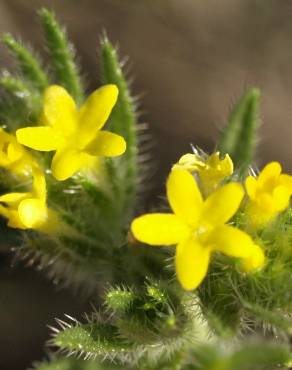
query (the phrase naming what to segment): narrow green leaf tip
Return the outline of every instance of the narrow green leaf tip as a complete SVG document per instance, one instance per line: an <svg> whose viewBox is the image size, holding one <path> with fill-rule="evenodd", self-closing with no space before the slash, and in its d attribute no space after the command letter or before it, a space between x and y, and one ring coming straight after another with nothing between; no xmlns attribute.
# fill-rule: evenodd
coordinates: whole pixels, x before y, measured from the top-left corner
<svg viewBox="0 0 292 370"><path fill-rule="evenodd" d="M220 153L224 154L228 153L231 157L236 165L240 170L240 174L244 175L247 171L253 160L256 146L256 136L259 125L259 114L260 90L256 88L252 88L245 94L241 98L231 113L228 123L222 133L218 148Z"/></svg>
<svg viewBox="0 0 292 370"><path fill-rule="evenodd" d="M103 84L108 84L112 83L118 85L119 93L118 101L112 112L107 126L110 130L123 136L127 143L127 149L124 155L118 159L119 163L123 163L121 167L124 169L117 174L118 178L117 180L120 185L121 195L124 199L123 202L128 209L132 209L136 194L137 176L137 140L136 123L137 123L134 100L131 96L127 81L125 76L123 73L121 64L116 50L105 35L101 42L100 60L101 68L101 80ZM111 171L114 169L110 163Z"/></svg>
<svg viewBox="0 0 292 370"><path fill-rule="evenodd" d="M48 78L41 65L37 58L33 56L29 49L23 46L21 42L18 41L12 36L8 33L2 37L3 42L10 50L12 54L16 59L18 61L19 67L21 71L24 78L29 82L37 89L41 90L41 91L47 87L49 83Z"/></svg>
<svg viewBox="0 0 292 370"><path fill-rule="evenodd" d="M74 98L78 104L81 104L83 100L83 89L78 67L75 62L75 53L73 45L68 40L66 32L57 21L54 13L43 7L39 12L40 18L48 49L51 59L56 82L65 87Z"/></svg>
<svg viewBox="0 0 292 370"><path fill-rule="evenodd" d="M97 323L93 324L79 325L69 328L67 328L57 334L52 340L53 344L69 352L78 352L86 354L92 354L93 357L100 355L112 354L126 351L130 346L119 338L118 337L118 333L115 327L109 324L104 324Z"/></svg>

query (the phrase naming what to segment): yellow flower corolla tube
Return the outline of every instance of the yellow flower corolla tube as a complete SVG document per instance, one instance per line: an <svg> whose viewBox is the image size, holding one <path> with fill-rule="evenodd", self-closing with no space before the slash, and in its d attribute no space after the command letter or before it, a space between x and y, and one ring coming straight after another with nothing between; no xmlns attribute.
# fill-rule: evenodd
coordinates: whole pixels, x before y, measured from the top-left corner
<svg viewBox="0 0 292 370"><path fill-rule="evenodd" d="M289 205L292 192L292 176L281 173L282 169L280 164L277 162L271 162L264 167L257 178L252 176L248 176L245 183L246 190L249 197L246 210L250 225L256 228L264 226L275 218L278 214L286 209Z"/></svg>
<svg viewBox="0 0 292 370"><path fill-rule="evenodd" d="M52 161L52 173L55 178L60 181L65 180L90 163L94 157L105 156L117 156L123 154L126 148L126 144L124 138L116 134L109 132L100 130L104 125L108 118L117 100L118 94L118 88L114 85L106 85L93 92L78 111L73 99L62 86L52 85L45 90L44 97L44 105L42 119L42 126L36 127L29 127L17 130L16 136L18 141L22 144L36 150L45 151L56 151Z"/></svg>
<svg viewBox="0 0 292 370"><path fill-rule="evenodd" d="M0 196L0 214L4 217L8 219L8 226L21 229L37 229L43 231L50 228L52 229L56 218L53 211L49 210L46 204L46 184L44 175L39 169L35 168L33 171L33 188L31 192L19 193L10 193ZM49 220L51 224L47 228L48 222Z"/></svg>
<svg viewBox="0 0 292 370"><path fill-rule="evenodd" d="M23 146L19 144L14 136L4 131L4 129L0 128L0 167L4 168L18 175L26 176L31 174L32 168L37 166L36 163L28 152Z"/></svg>
<svg viewBox="0 0 292 370"><path fill-rule="evenodd" d="M224 158L220 159L220 152L215 152L206 159L205 159L197 154L193 154L189 153L182 156L178 162L178 163L174 165L174 169L179 169L179 168L198 173L202 189L203 189L204 193L208 194L213 191L219 186L221 181L225 178L232 175L233 171L233 163L229 155L227 153Z"/></svg>
<svg viewBox="0 0 292 370"><path fill-rule="evenodd" d="M214 192L204 201L194 178L188 171L180 169L174 169L169 176L167 183L167 198L174 213L156 213L143 215L133 220L131 228L134 236L140 241L152 245L170 245L177 244L175 261L177 276L184 289L189 290L195 289L206 276L211 254L216 250L229 256L244 259L246 270L260 268L264 262L264 254L260 247L256 245L248 234L232 226L226 224L237 211L244 195L243 187L238 183L230 183L221 187Z"/></svg>

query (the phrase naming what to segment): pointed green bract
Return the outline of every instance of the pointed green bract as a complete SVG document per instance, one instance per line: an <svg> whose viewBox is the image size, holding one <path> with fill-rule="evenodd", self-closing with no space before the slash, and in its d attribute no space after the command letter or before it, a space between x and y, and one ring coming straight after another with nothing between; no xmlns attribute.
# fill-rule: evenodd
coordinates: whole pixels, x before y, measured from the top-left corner
<svg viewBox="0 0 292 370"><path fill-rule="evenodd" d="M130 289L120 288L112 288L106 293L105 302L106 306L110 309L116 312L122 312L122 313L128 310L132 305L135 299L137 299L136 295Z"/></svg>
<svg viewBox="0 0 292 370"><path fill-rule="evenodd" d="M137 122L135 108L135 104L130 94L128 84L122 70L121 64L116 50L105 36L101 43L100 61L101 67L101 79L103 84L117 84L119 91L119 95L117 103L112 112L107 127L109 130L119 134L125 138L127 145L127 150L121 157L116 160L109 160L108 165L111 175L116 183L125 208L132 210L136 194L137 174L137 139L136 124Z"/></svg>
<svg viewBox="0 0 292 370"><path fill-rule="evenodd" d="M49 85L48 78L41 65L37 58L34 57L30 51L14 38L9 34L5 34L3 37L3 41L10 50L13 55L17 60L20 69L24 78L28 81L37 89L42 91Z"/></svg>
<svg viewBox="0 0 292 370"><path fill-rule="evenodd" d="M56 82L66 88L69 93L73 96L76 102L80 104L83 100L83 88L78 68L75 62L75 56L74 49L68 39L65 31L59 24L56 19L54 14L43 7L39 13L48 49L51 59Z"/></svg>
<svg viewBox="0 0 292 370"><path fill-rule="evenodd" d="M113 355L116 353L121 353L132 347L117 336L119 335L115 327L109 324L94 323L94 324L79 325L67 328L60 332L53 338L52 343L61 349L69 352L78 352L95 356Z"/></svg>
<svg viewBox="0 0 292 370"><path fill-rule="evenodd" d="M254 155L256 143L256 136L259 125L259 111L260 91L256 88L252 88L240 99L231 114L227 125L224 129L220 139L218 148L221 154L229 154L242 175L246 173L254 158Z"/></svg>

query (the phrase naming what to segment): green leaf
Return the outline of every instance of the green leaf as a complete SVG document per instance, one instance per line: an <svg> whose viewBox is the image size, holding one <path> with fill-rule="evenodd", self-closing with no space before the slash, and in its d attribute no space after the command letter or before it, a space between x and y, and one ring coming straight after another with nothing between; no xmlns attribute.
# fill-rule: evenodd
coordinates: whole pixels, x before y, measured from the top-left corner
<svg viewBox="0 0 292 370"><path fill-rule="evenodd" d="M120 191L121 201L126 209L132 210L136 195L137 173L137 141L135 104L130 94L129 88L119 60L117 51L105 36L101 43L100 64L101 62L101 79L103 84L116 84L119 90L119 95L117 103L112 112L107 127L108 129L123 136L127 143L127 150L122 156L115 160L111 160L107 161L108 167L111 174L111 178L118 187Z"/></svg>
<svg viewBox="0 0 292 370"><path fill-rule="evenodd" d="M78 104L81 104L83 100L83 88L78 68L75 62L75 54L73 46L68 40L66 32L59 24L56 19L54 13L44 8L39 11L44 34L51 59L56 82L66 88L68 92L72 95Z"/></svg>
<svg viewBox="0 0 292 370"><path fill-rule="evenodd" d="M109 290L106 294L105 301L106 306L115 312L120 312L122 313L126 311L130 308L137 297L136 296L130 289L123 288L117 287L119 288L113 288Z"/></svg>
<svg viewBox="0 0 292 370"><path fill-rule="evenodd" d="M95 323L91 324L79 325L66 328L55 335L51 342L62 350L68 351L68 353L81 354L87 355L94 358L100 355L112 355L125 352L125 351L133 348L130 345L118 337L118 333L116 328L109 324Z"/></svg>
<svg viewBox="0 0 292 370"><path fill-rule="evenodd" d="M278 329L282 330L291 336L292 332L292 319L286 316L280 311L276 310L277 311L272 311L260 306L255 304L251 304L243 301L242 303L245 309L251 313L259 319L267 323L268 323Z"/></svg>
<svg viewBox="0 0 292 370"><path fill-rule="evenodd" d="M3 41L5 45L9 48L11 52L17 60L19 64L19 67L25 79L31 83L35 88L41 91L45 89L48 85L48 78L46 74L43 70L38 59L34 57L30 51L19 42L13 38L10 34L5 34L3 37Z"/></svg>
<svg viewBox="0 0 292 370"><path fill-rule="evenodd" d="M256 88L252 88L241 98L230 115L229 121L222 133L218 148L221 154L229 154L237 167L240 169L240 174L244 175L253 161L256 143L256 133L259 126L259 111L260 91Z"/></svg>

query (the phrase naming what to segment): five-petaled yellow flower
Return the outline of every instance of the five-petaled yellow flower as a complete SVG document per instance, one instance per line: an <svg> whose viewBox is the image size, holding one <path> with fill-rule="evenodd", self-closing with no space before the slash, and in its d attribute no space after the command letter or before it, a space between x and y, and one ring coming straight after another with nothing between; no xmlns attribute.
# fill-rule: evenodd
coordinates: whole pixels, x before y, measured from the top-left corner
<svg viewBox="0 0 292 370"><path fill-rule="evenodd" d="M19 144L14 136L4 131L4 129L0 128L0 167L4 168L18 175L27 176L31 174L32 168L38 165L36 163L28 152L23 146Z"/></svg>
<svg viewBox="0 0 292 370"><path fill-rule="evenodd" d="M158 213L142 215L134 220L131 227L134 236L140 241L152 245L170 245L177 244L175 261L177 276L184 289L189 290L196 289L206 275L212 251L218 251L230 256L244 259L244 266L246 270L256 269L264 265L264 254L260 247L256 245L248 234L230 225L225 225L237 211L244 195L243 187L238 183L230 183L221 187L214 192L204 201L194 178L188 171L180 169L173 169L167 181L167 194L170 205L174 213Z"/></svg>
<svg viewBox="0 0 292 370"><path fill-rule="evenodd" d="M286 209L289 205L292 192L292 176L285 174L281 174L281 165L277 162L271 162L265 166L257 178L252 176L248 176L245 183L247 193L250 199L247 205L246 211L249 222L253 227L261 227L273 220L278 214Z"/></svg>
<svg viewBox="0 0 292 370"><path fill-rule="evenodd" d="M21 229L37 229L45 231L46 230L52 229L53 225L57 221L53 211L49 210L46 204L46 184L44 175L39 168L33 168L33 189L31 192L19 193L10 193L0 196L0 215L8 219L8 226ZM50 215L50 226L48 223Z"/></svg>
<svg viewBox="0 0 292 370"><path fill-rule="evenodd" d="M103 156L117 156L122 154L126 148L126 144L124 138L116 134L109 132L100 130L105 124L118 97L118 88L114 85L106 85L93 92L78 111L74 101L65 89L60 86L54 85L47 88L44 95L44 105L42 118L40 127L29 127L17 130L16 135L19 142L33 149L43 151L56 151L52 163L52 174L58 180L64 180L70 177L77 172L83 167L88 165L94 157Z"/></svg>
<svg viewBox="0 0 292 370"><path fill-rule="evenodd" d="M193 154L189 153L182 156L179 160L174 166L174 170L179 168L189 170L187 171L198 173L201 185L202 188L205 194L208 194L215 190L220 184L223 179L227 177L232 175L233 171L233 162L227 153L223 159L220 158L220 152L215 152L206 159L198 154Z"/></svg>

